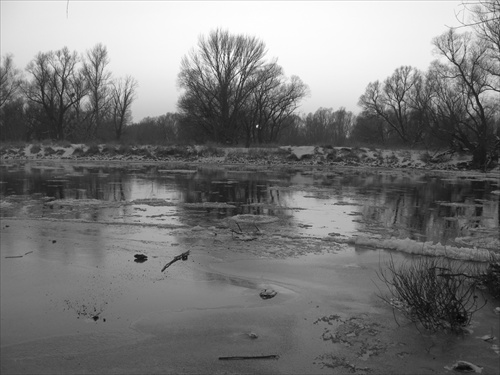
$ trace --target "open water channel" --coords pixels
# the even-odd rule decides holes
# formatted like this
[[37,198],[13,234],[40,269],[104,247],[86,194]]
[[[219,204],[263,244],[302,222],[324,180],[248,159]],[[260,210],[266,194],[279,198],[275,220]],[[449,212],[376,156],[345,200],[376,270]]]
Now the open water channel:
[[[388,371],[415,373],[405,366],[411,362],[421,373],[434,373],[472,350],[486,369],[497,371],[498,343],[458,342],[452,350],[446,340],[422,336],[408,327],[393,331],[395,325],[390,308],[377,298],[376,273],[382,256],[390,251],[401,260],[420,249],[441,254],[449,249],[455,258],[472,259],[482,251],[494,251],[499,247],[499,175],[466,173],[375,170],[346,168],[330,169],[227,167],[173,164],[69,163],[47,162],[11,162],[0,165],[2,371],[23,373],[63,369],[70,372],[225,372],[263,372],[327,373]],[[279,360],[227,364],[217,360],[219,355],[276,354]],[[498,328],[498,320],[490,308],[476,325],[480,332]],[[189,262],[178,262],[165,272],[159,271],[172,257],[189,250]],[[275,298],[265,301],[259,298],[259,291],[268,288],[279,292]],[[147,254],[149,260],[140,264],[133,262],[135,253]],[[328,337],[332,325],[338,330]],[[438,362],[429,366],[429,357]]]

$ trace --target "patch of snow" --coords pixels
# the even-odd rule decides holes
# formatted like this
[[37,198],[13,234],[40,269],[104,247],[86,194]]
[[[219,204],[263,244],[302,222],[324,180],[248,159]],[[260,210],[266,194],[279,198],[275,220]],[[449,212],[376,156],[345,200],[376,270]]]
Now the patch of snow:
[[4,209],[9,208],[13,206],[13,203],[5,201],[0,201],[0,209]]
[[290,148],[291,154],[295,156],[297,160],[302,160],[304,157],[309,156],[314,156],[316,147],[314,146],[296,146]]

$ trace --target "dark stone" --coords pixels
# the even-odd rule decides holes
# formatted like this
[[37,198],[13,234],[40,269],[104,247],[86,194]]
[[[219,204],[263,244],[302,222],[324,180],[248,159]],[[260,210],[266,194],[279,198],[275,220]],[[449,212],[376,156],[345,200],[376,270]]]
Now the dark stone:
[[277,292],[271,289],[270,290],[264,289],[264,290],[259,293],[261,294],[259,294],[262,299],[269,299],[275,297],[277,294]]
[[135,258],[134,261],[138,263],[142,263],[148,260],[148,257],[146,255],[142,254],[135,254],[134,257]]

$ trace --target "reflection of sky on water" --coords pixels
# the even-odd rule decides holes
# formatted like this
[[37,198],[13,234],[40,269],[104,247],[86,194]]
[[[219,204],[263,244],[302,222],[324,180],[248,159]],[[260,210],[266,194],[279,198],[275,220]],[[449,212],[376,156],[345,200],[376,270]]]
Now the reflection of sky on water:
[[288,207],[300,207],[304,209],[293,210],[293,218],[298,224],[297,231],[301,233],[316,236],[325,236],[330,233],[344,235],[353,235],[360,224],[354,221],[359,217],[357,215],[360,211],[360,207],[356,205],[355,201],[351,199],[344,199],[340,200],[333,198],[327,198],[323,196],[316,197],[305,191],[294,191],[289,195],[288,199],[284,199]]
[[[44,206],[42,215],[59,218],[158,225],[217,225],[221,219],[239,214],[275,215],[301,235],[324,236],[331,234],[352,235],[357,231],[384,232],[403,239],[407,237],[420,241],[440,241],[444,243],[458,236],[477,236],[485,232],[491,233],[499,224],[499,212],[498,195],[490,193],[498,188],[498,181],[473,178],[448,178],[432,172],[404,171],[390,173],[380,171],[342,170],[320,173],[308,171],[251,171],[201,167],[195,170],[174,170],[172,166],[136,165],[133,170],[126,167],[60,164],[54,162],[49,167],[39,164],[1,167],[0,196],[3,201],[13,200],[15,196],[26,196],[35,201],[50,197],[67,200],[94,199],[103,201],[103,206],[73,207],[60,212],[56,207]],[[131,203],[138,200],[164,200],[163,204]],[[7,216],[15,214],[4,205],[1,214]],[[29,215],[32,208],[14,213]],[[104,204],[116,202],[114,206]]]

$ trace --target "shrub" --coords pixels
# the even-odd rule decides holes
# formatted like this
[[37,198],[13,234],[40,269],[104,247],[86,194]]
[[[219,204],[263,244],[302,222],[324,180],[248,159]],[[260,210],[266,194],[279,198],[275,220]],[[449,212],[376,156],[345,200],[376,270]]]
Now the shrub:
[[142,147],[138,146],[140,147],[133,147],[130,149],[130,153],[133,155],[141,156],[149,158],[153,156],[152,155],[150,151],[147,147]]
[[407,318],[416,323],[420,323],[426,329],[431,331],[448,330],[455,332],[459,332],[470,323],[473,314],[484,306],[486,302],[480,305],[476,293],[478,281],[472,272],[475,268],[464,263],[436,257],[420,257],[412,261],[403,263],[397,267],[391,257],[385,269],[381,268],[377,274],[382,281],[386,284],[390,292],[390,297],[379,295],[381,299],[390,304],[394,309],[399,311]]
[[72,145],[70,141],[66,140],[60,140],[53,143],[57,146],[67,148],[72,146],[70,145]]
[[387,164],[397,164],[399,161],[398,157],[397,157],[394,153],[389,156],[387,156],[385,160]]
[[79,146],[75,148],[72,154],[73,156],[78,157],[83,155],[84,154],[84,150],[82,146]]
[[431,162],[432,160],[432,154],[431,156],[429,152],[425,152],[421,154],[419,158],[420,160],[421,161],[427,164]]
[[247,153],[249,161],[250,160],[255,160],[264,159],[271,156],[275,154],[274,150],[270,149],[254,148],[249,148]]
[[41,150],[41,146],[38,144],[33,144],[30,149],[30,151],[32,154],[36,154],[40,152]]
[[479,273],[478,277],[480,286],[485,289],[486,289],[488,293],[494,298],[500,301],[500,262],[496,262],[492,261],[484,272]]
[[85,153],[85,156],[93,156],[99,154],[100,152],[99,146],[96,144],[90,144],[88,148]]
[[336,149],[332,148],[330,149],[329,149],[326,155],[326,159],[328,160],[337,162],[342,160],[338,155]]
[[47,156],[52,155],[57,153],[56,150],[54,150],[51,146],[47,146],[45,147],[44,148],[44,154]]
[[133,151],[131,151],[131,146],[129,145],[124,145],[126,144],[116,147],[115,150],[116,153],[122,155],[129,154]]
[[115,145],[111,144],[107,144],[103,146],[102,153],[105,154],[106,154],[112,157],[113,156],[117,153],[117,149]]
[[225,156],[225,152],[223,149],[211,144],[207,144],[200,149],[198,153],[198,156],[203,157],[220,157]]

